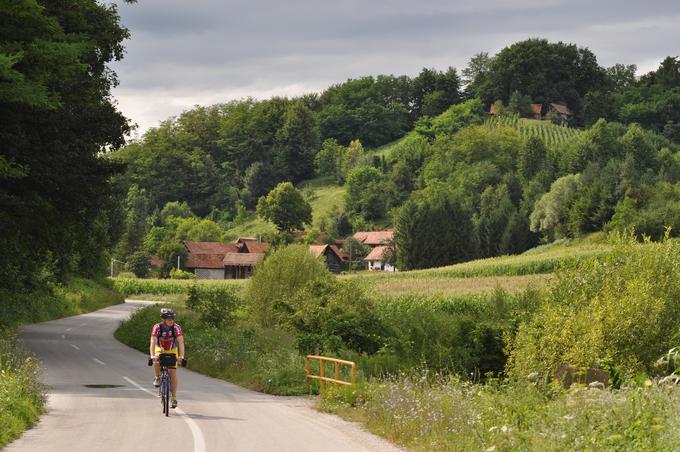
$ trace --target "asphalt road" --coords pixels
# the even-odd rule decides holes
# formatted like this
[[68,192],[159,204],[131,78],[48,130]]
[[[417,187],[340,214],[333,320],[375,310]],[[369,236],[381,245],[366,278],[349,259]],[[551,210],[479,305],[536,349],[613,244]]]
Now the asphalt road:
[[[49,385],[48,412],[43,415],[39,424],[7,447],[8,451],[52,452],[69,451],[147,451],[151,450],[194,451],[382,451],[397,450],[387,442],[338,417],[314,411],[308,398],[271,396],[258,393],[180,368],[179,407],[167,417],[162,415],[160,402],[152,385],[153,374],[145,355],[118,342],[112,335],[121,320],[143,304],[134,301],[87,314],[28,326],[22,330],[20,337],[26,347],[38,355],[45,367],[45,382]],[[187,337],[187,355],[190,360],[191,340]],[[116,385],[108,389],[96,385]]]

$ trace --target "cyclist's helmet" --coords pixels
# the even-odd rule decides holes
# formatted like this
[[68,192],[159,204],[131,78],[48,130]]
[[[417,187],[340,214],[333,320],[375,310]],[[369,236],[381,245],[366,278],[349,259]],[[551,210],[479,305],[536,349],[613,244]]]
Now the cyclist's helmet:
[[162,308],[160,312],[160,317],[164,319],[173,319],[173,320],[177,317],[175,313],[172,309],[168,308]]

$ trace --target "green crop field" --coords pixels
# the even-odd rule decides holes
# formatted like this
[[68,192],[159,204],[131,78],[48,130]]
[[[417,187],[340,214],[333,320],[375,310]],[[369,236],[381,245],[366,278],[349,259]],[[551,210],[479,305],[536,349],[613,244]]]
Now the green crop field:
[[126,296],[137,295],[166,295],[187,294],[189,288],[194,284],[198,284],[201,290],[212,292],[229,291],[242,288],[245,280],[188,280],[166,279],[139,279],[117,278],[109,278],[112,280],[114,289]]
[[380,293],[391,295],[418,293],[453,295],[490,292],[498,288],[512,292],[518,291],[530,286],[538,287],[546,285],[551,280],[551,274],[561,267],[574,265],[585,258],[602,254],[610,247],[601,232],[582,239],[556,242],[529,250],[522,254],[475,260],[449,266],[422,270],[392,273],[363,271],[356,274],[343,276],[345,278],[357,278],[369,284]]
[[524,118],[520,118],[516,115],[510,116],[496,116],[486,121],[487,127],[496,127],[500,125],[505,125],[515,128],[526,139],[535,136],[541,138],[548,147],[553,147],[578,137],[582,132],[581,130],[572,128],[558,126],[548,121],[542,121]]

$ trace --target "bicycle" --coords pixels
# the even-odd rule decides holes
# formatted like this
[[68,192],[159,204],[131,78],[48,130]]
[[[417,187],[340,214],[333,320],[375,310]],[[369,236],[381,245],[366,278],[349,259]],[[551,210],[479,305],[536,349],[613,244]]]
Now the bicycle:
[[[169,373],[169,368],[174,367],[177,363],[177,355],[172,353],[161,353],[159,356],[159,363],[161,368],[160,373],[160,379],[159,396],[161,399],[163,413],[166,417],[169,416],[169,409],[171,394],[171,385]],[[153,359],[149,357],[148,362],[149,367],[153,365]],[[186,359],[182,358],[181,366],[186,366]]]

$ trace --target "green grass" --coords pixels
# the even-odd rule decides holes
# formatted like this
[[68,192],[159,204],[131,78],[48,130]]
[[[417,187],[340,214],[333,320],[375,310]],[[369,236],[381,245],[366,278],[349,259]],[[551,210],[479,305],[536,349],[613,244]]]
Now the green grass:
[[241,237],[255,237],[267,235],[270,235],[276,232],[274,225],[260,218],[254,213],[254,212],[249,214],[247,218],[241,223],[233,227],[226,231],[225,238],[231,240],[235,240]]
[[417,279],[454,278],[467,278],[501,276],[517,276],[552,273],[562,266],[573,265],[590,256],[602,254],[610,248],[602,234],[597,233],[583,239],[561,241],[531,249],[519,255],[511,255],[475,260],[448,266],[422,270],[408,271],[394,273],[376,272],[363,272],[349,277],[363,278],[370,282],[378,282]]
[[581,388],[565,391],[555,388],[551,390],[540,389],[529,383],[503,384],[476,384],[462,381],[457,378],[415,374],[367,384],[352,388],[332,389],[326,392],[320,406],[322,410],[343,415],[348,418],[362,422],[372,431],[414,451],[524,451],[605,450],[609,451],[676,450],[680,435],[680,387],[653,385],[647,388],[631,388],[615,391]]
[[344,200],[346,189],[342,186],[337,185],[334,177],[330,176],[315,179],[305,182],[302,186],[303,191],[311,190],[311,195],[308,200],[312,206],[313,224],[317,228],[322,219],[326,217],[334,208],[343,209],[345,200]]

